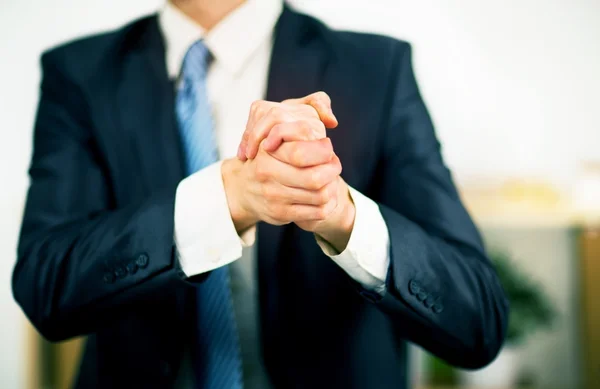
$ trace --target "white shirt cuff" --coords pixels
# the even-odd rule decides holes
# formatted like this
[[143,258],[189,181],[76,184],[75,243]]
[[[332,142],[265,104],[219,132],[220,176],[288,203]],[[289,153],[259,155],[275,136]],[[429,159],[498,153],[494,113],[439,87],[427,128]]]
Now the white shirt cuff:
[[347,247],[342,253],[338,253],[328,242],[316,235],[316,240],[321,249],[351,277],[366,289],[375,291],[381,294],[385,293],[385,283],[390,262],[389,251],[390,245],[388,228],[376,202],[350,187],[350,195],[354,203],[356,211],[353,229]]
[[191,175],[180,182],[176,191],[175,205],[174,238],[182,271],[189,277],[207,272],[228,264],[234,261],[242,256],[242,247],[251,245],[255,242],[256,226],[252,227],[243,232],[241,238],[238,234],[231,218],[221,174],[221,160]]

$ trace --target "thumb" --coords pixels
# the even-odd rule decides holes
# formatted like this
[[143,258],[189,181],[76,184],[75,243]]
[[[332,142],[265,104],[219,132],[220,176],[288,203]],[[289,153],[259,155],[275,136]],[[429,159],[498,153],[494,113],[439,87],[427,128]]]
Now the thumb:
[[284,104],[303,104],[312,106],[317,112],[321,121],[322,121],[326,128],[334,128],[338,126],[338,121],[333,112],[331,106],[331,99],[327,93],[320,91],[300,98],[292,99],[288,99],[283,101]]

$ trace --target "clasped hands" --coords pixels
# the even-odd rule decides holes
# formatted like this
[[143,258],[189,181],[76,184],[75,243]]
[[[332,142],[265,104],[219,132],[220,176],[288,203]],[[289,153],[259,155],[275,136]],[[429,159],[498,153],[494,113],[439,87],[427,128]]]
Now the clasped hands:
[[347,185],[340,176],[342,169],[340,161],[333,149],[330,139],[326,137],[326,128],[335,128],[338,123],[331,109],[331,101],[324,92],[318,92],[303,98],[286,100],[281,103],[258,101],[252,104],[245,132],[239,147],[237,157],[223,162],[222,175],[231,215],[238,233],[260,221],[275,225],[295,223],[302,229],[316,233],[328,242],[340,252],[346,248],[354,223],[355,209]]

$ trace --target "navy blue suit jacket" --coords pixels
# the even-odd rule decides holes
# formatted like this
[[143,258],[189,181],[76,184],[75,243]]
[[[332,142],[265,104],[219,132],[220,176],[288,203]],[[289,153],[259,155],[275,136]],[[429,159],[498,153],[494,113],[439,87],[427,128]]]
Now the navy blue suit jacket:
[[[440,153],[440,147],[413,74],[410,45],[387,37],[331,30],[313,18],[285,9],[278,23],[269,74],[267,100],[278,101],[323,90],[331,96],[340,127],[329,134],[342,164],[345,181],[377,202],[390,232],[391,258],[386,293],[382,298],[364,291],[320,251],[312,235],[292,225],[281,227],[259,224],[258,261],[262,342],[265,364],[276,388],[407,388],[407,342],[414,342],[458,367],[481,367],[493,359],[501,346],[506,332],[508,304],[474,225],[463,207]],[[136,21],[117,31],[82,39],[48,51],[42,57],[43,76],[30,173],[31,181],[13,278],[14,296],[38,331],[52,342],[88,334],[88,340],[79,374],[78,387],[127,388],[171,387],[180,365],[185,343],[190,340],[189,320],[194,284],[184,277],[174,253],[174,203],[176,186],[184,176],[184,166],[174,111],[174,87],[166,72],[164,46],[155,15]]]

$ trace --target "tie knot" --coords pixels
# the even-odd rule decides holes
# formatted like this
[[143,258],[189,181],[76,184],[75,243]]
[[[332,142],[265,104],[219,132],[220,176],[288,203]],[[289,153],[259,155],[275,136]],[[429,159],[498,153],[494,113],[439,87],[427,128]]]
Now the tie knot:
[[202,40],[198,40],[188,50],[184,58],[182,69],[182,77],[191,81],[201,81],[205,79],[210,58],[210,52]]

